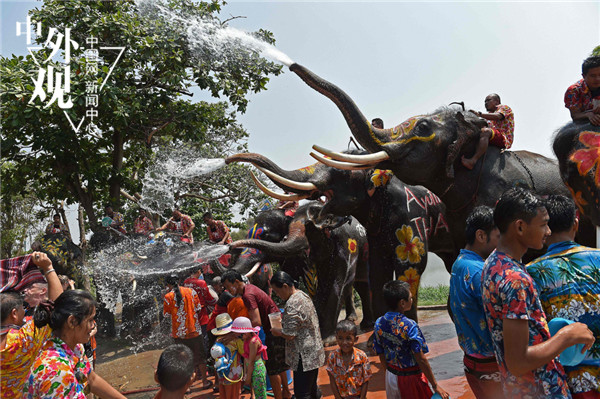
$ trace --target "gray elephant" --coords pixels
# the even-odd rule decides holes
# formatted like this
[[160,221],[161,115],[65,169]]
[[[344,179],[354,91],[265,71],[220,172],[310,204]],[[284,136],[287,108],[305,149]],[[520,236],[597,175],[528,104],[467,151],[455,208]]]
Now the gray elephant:
[[[363,305],[363,319],[361,325],[365,328],[373,326],[373,320],[367,278],[368,246],[364,228],[354,219],[335,218],[318,223],[314,222],[321,213],[323,205],[317,202],[311,202],[299,207],[293,217],[285,216],[284,210],[276,209],[262,212],[255,218],[255,223],[248,233],[248,238],[230,244],[233,249],[244,249],[228,266],[250,277],[252,282],[269,291],[267,283],[271,273],[267,263],[276,262],[280,264],[280,268],[304,283],[315,304],[319,317],[321,332],[325,342],[329,343],[334,340],[335,327],[342,305],[346,307],[347,318],[356,319],[352,291],[353,285],[359,294]],[[213,272],[220,274],[229,268],[214,263],[210,265]]]
[[[372,296],[374,316],[379,317],[387,311],[382,294],[383,284],[392,279],[395,272],[396,277],[410,283],[414,298],[413,307],[407,315],[417,321],[418,290],[420,278],[425,269],[428,251],[434,252],[443,259],[449,273],[457,254],[446,219],[444,206],[437,196],[422,186],[409,186],[397,179],[391,171],[378,169],[342,170],[319,163],[293,171],[285,171],[264,156],[256,154],[237,154],[226,159],[226,162],[249,162],[266,172],[273,182],[287,191],[296,193],[302,197],[327,197],[327,202],[321,211],[323,215],[353,215],[366,228],[369,245],[369,280]],[[282,197],[259,185],[267,194]],[[356,150],[352,155],[364,154]]]
[[[297,64],[293,64],[289,68],[311,87],[332,100],[340,109],[353,135],[371,154],[363,156],[352,156],[328,151],[318,147],[312,147],[331,158],[316,157],[330,166],[354,169],[373,167],[391,169],[397,177],[408,184],[425,186],[437,195],[447,207],[447,218],[457,249],[465,245],[464,230],[466,218],[474,207],[480,205],[494,206],[501,194],[509,188],[519,186],[530,189],[542,195],[551,194],[569,194],[561,180],[557,162],[544,156],[526,151],[501,151],[499,147],[490,146],[471,171],[461,165],[461,156],[470,157],[474,154],[481,128],[487,126],[486,121],[472,113],[445,107],[433,113],[412,117],[392,129],[380,129],[372,126],[349,96],[336,86]],[[593,238],[582,234],[579,240],[586,245],[593,245]]]
[[554,138],[553,145],[554,152],[558,159],[562,179],[570,191],[582,214],[590,218],[595,226],[600,226],[600,135],[600,127],[587,123],[569,123],[558,131]]

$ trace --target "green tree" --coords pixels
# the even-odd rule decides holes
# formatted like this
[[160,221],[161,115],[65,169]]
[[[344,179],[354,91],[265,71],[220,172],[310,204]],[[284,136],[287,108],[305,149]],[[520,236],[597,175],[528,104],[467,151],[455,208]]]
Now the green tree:
[[[27,56],[0,57],[2,117],[2,161],[13,161],[14,167],[3,171],[2,181],[36,182],[30,186],[15,183],[5,195],[22,196],[26,191],[49,204],[64,200],[68,204],[79,203],[85,211],[90,227],[98,228],[98,212],[107,201],[119,208],[123,191],[132,193],[141,192],[141,178],[147,165],[165,145],[182,145],[204,149],[215,157],[245,150],[247,134],[237,122],[235,112],[245,112],[248,93],[265,89],[269,75],[279,75],[281,67],[262,58],[256,51],[242,50],[223,55],[200,48],[178,30],[177,25],[157,14],[141,13],[134,1],[76,1],[48,0],[30,12],[33,21],[42,23],[42,34],[36,39],[38,46],[46,41],[51,27],[64,34],[69,27],[71,37],[80,47],[71,47],[69,60],[53,58],[46,64],[51,51],[45,48]],[[236,165],[212,178],[210,186],[200,184],[195,187],[198,205],[228,214],[234,202],[246,209],[261,198],[242,166]],[[66,111],[76,125],[91,107],[86,104],[86,89],[106,83],[98,95],[96,128],[87,129],[89,118],[85,120],[80,131],[75,131],[56,102],[47,106],[51,94],[46,79],[43,86],[49,98],[31,101],[40,68],[35,60],[47,71],[46,65],[52,65],[56,71],[64,71],[64,61],[70,62],[72,108]],[[191,0],[169,0],[168,5],[176,14],[210,21],[217,26],[226,24],[219,21],[218,14],[225,2],[217,0],[202,3]],[[108,77],[109,71],[119,55],[119,50],[100,50],[97,73],[85,51],[89,37],[98,38],[97,46],[126,46],[125,51]],[[192,87],[198,88],[220,100],[192,102]],[[261,30],[254,35],[267,42],[275,42],[270,32]],[[223,200],[218,206],[215,199]]]

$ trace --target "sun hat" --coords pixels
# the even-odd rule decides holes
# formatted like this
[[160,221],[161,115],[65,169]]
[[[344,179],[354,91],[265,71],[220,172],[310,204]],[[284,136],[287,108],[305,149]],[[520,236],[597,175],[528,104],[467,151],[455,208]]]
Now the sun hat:
[[237,317],[233,322],[231,326],[227,328],[228,331],[236,333],[248,333],[253,332],[257,333],[260,331],[260,327],[253,327],[249,318],[245,317]]
[[230,332],[228,329],[232,325],[233,321],[228,313],[223,313],[216,316],[216,320],[215,318],[216,328],[212,329],[211,333],[216,336],[224,335]]

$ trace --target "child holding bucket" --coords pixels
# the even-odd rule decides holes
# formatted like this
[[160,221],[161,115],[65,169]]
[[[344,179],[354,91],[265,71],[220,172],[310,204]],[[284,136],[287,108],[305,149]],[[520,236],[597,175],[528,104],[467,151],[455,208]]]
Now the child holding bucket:
[[226,329],[233,333],[242,334],[242,338],[244,342],[244,350],[242,354],[245,360],[245,384],[251,384],[256,399],[267,399],[267,394],[266,384],[267,372],[264,362],[267,358],[266,346],[263,345],[257,334],[261,327],[252,327],[251,321],[246,317],[239,317],[234,320],[232,326]]

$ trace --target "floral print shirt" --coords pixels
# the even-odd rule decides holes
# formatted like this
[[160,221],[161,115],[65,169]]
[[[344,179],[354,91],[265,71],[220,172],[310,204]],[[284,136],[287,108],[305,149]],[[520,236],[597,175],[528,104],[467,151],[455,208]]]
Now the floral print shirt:
[[567,374],[569,387],[572,393],[580,393],[595,391],[600,395],[600,250],[585,247],[571,241],[566,241],[550,245],[546,254],[528,265],[527,270],[535,282],[540,295],[540,299],[545,312],[549,319],[559,317],[587,324],[589,328],[594,334],[596,340],[593,346],[589,349],[585,359],[579,365],[571,367],[564,367]]
[[350,396],[360,396],[362,386],[372,377],[369,360],[366,353],[354,346],[352,358],[349,364],[344,364],[342,357],[341,349],[338,348],[330,353],[327,359],[326,370],[333,375],[338,390],[342,398]]
[[522,264],[502,252],[494,251],[488,258],[485,263],[482,274],[483,305],[501,375],[505,396],[511,398],[571,398],[563,368],[555,359],[544,365],[519,377],[511,374],[508,369],[505,358],[505,352],[503,336],[503,325],[504,319],[527,320],[529,328],[529,345],[532,346],[547,341],[550,337],[545,314],[542,308],[538,294],[533,281]]
[[291,340],[286,340],[286,362],[290,367],[294,371],[298,370],[298,364],[301,357],[303,371],[309,371],[319,368],[325,364],[325,354],[320,333],[317,313],[312,301],[307,294],[302,291],[298,290],[289,297],[285,305],[282,317],[282,332],[286,335],[294,336],[295,338]]
[[30,368],[47,339],[50,337],[52,331],[49,326],[44,327],[40,329],[36,329],[31,319],[21,328],[10,329],[7,334],[5,347],[0,353],[0,390],[2,398],[21,398],[24,384],[28,376]]
[[583,78],[569,87],[565,93],[564,99],[565,107],[569,109],[573,108],[580,112],[592,110],[594,107],[600,104],[600,95],[595,96],[594,98]]
[[403,314],[396,312],[388,312],[383,316],[378,318],[375,325],[373,345],[377,354],[384,354],[388,367],[393,370],[414,367],[418,365],[413,355],[420,352],[427,353],[429,352],[425,339],[417,323]]
[[83,344],[77,344],[74,350],[58,337],[53,337],[46,342],[40,355],[36,358],[24,388],[25,397],[29,399],[39,399],[67,398],[86,399],[84,389],[87,384],[87,379],[92,370],[91,364],[85,354]]
[[201,328],[198,316],[201,310],[201,304],[198,296],[195,291],[190,288],[181,286],[183,287],[179,287],[182,297],[180,304],[178,305],[174,290],[164,295],[163,308],[163,312],[164,316],[170,315],[172,323],[172,337],[182,339],[193,338],[199,336],[201,332]]
[[494,353],[489,330],[487,326],[482,301],[481,277],[484,261],[480,255],[470,250],[462,249],[452,267],[451,271],[449,301],[453,316],[459,344],[462,350],[468,355],[481,358],[493,357]]
[[[213,231],[213,227],[207,226],[206,230],[210,240],[215,243],[221,241],[226,234],[230,231],[227,226],[224,222],[220,220],[215,220],[216,225]],[[230,235],[225,243],[228,244],[233,242],[233,241]]]
[[512,109],[506,105],[500,104],[497,108],[495,112],[503,115],[505,117],[501,120],[491,120],[487,121],[489,126],[493,131],[494,135],[499,134],[503,137],[504,141],[505,148],[509,149],[512,145],[514,137],[514,115]]
[[133,227],[134,233],[139,234],[146,234],[153,230],[154,228],[152,222],[148,217],[144,216],[143,218],[141,217],[136,218],[134,222]]

